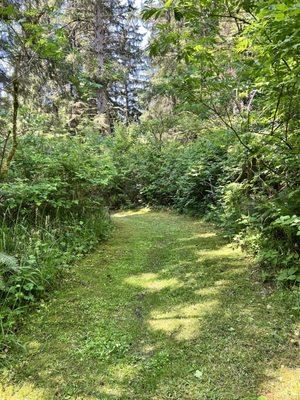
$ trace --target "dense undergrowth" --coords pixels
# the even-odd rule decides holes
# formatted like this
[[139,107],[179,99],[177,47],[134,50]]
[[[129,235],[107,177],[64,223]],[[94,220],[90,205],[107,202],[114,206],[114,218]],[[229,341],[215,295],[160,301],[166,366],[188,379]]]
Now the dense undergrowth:
[[113,169],[109,168],[109,161],[97,154],[88,143],[76,138],[62,138],[25,137],[20,144],[19,150],[7,181],[1,184],[1,222],[0,253],[1,270],[0,291],[2,304],[0,313],[1,335],[0,342],[4,340],[7,346],[14,338],[14,332],[22,314],[40,298],[46,294],[62,271],[81,256],[92,249],[99,241],[105,239],[111,227],[109,215],[103,204],[101,194],[106,186]]
[[[147,124],[128,128],[121,126],[117,128],[114,137],[99,141],[97,134],[73,137],[64,136],[50,137],[23,137],[7,182],[1,183],[1,296],[3,304],[1,308],[1,332],[6,341],[15,330],[19,315],[31,304],[44,295],[64,268],[83,254],[91,250],[98,242],[106,237],[111,227],[105,207],[116,208],[136,207],[143,205],[172,207],[177,211],[201,216],[213,221],[223,228],[224,233],[255,255],[262,272],[262,280],[269,280],[275,278],[278,283],[295,283],[299,278],[299,219],[296,215],[300,191],[290,183],[294,178],[293,164],[270,156],[268,161],[269,170],[263,165],[249,165],[241,147],[227,131],[209,132],[190,142],[186,143],[179,139],[160,142],[152,139]],[[278,176],[271,171],[275,169],[279,171]],[[289,165],[285,170],[282,166]]]
[[275,279],[277,283],[296,283],[299,278],[299,219],[296,215],[299,204],[299,190],[292,182],[296,182],[296,166],[282,154],[280,159],[271,155],[264,159],[264,164],[247,159],[240,144],[226,131],[206,132],[187,142],[180,139],[159,141],[152,139],[150,125],[144,123],[130,127],[118,126],[113,137],[100,140],[98,134],[89,133],[82,136],[27,136],[23,137],[7,180],[1,184],[1,323],[2,337],[8,345],[22,313],[32,304],[45,295],[59,274],[72,262],[91,249],[108,235],[111,228],[107,209],[127,208],[148,205],[155,207],[171,207],[180,212],[201,216],[220,225],[225,234],[254,255],[261,268],[262,279],[267,281]]
[[[299,280],[299,248],[300,220],[297,215],[300,205],[299,187],[297,185],[297,151],[287,154],[283,152],[272,153],[272,142],[269,151],[262,158],[249,158],[241,145],[230,132],[218,131],[202,134],[199,138],[186,144],[179,140],[160,143],[153,141],[138,140],[133,136],[121,134],[116,136],[112,149],[118,172],[114,180],[116,205],[136,205],[140,203],[155,206],[170,206],[181,212],[185,212],[203,216],[214,221],[223,228],[225,234],[234,239],[243,247],[255,255],[259,265],[263,267],[262,276],[265,281],[275,277],[278,282],[295,282]],[[258,138],[253,135],[251,141],[259,147]]]

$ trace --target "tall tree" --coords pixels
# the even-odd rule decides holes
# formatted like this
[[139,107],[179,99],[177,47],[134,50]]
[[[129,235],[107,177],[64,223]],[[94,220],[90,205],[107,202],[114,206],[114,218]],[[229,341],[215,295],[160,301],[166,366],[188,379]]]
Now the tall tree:
[[96,0],[89,2],[82,0],[77,0],[76,4],[70,1],[68,6],[71,37],[77,48],[77,61],[81,67],[77,68],[77,84],[73,90],[80,99],[88,103],[91,115],[95,115],[100,129],[106,134],[111,130],[115,119],[121,119],[128,122],[137,118],[140,114],[139,93],[145,84],[146,78],[143,72],[146,66],[145,59],[142,53],[141,44],[143,39],[141,31],[141,22],[138,12],[132,0],[126,2],[118,0],[109,1],[105,0]]
[[54,77],[56,65],[62,61],[62,49],[64,41],[62,30],[58,27],[54,30],[52,23],[57,11],[56,4],[49,5],[47,1],[30,1],[25,4],[21,1],[4,0],[0,14],[1,35],[0,40],[1,49],[0,54],[2,85],[3,94],[1,100],[6,106],[11,119],[8,123],[2,137],[1,165],[0,170],[1,176],[5,177],[16,152],[18,141],[18,116],[20,105],[20,96],[25,96],[33,101],[39,91],[35,90],[35,96],[29,91],[33,88],[42,87]]
[[109,132],[110,128],[110,117],[108,93],[108,84],[109,82],[107,74],[107,69],[109,61],[109,50],[111,43],[111,38],[112,32],[111,25],[114,15],[115,1],[99,0],[95,0],[94,8],[94,50],[97,63],[96,84],[98,85],[97,90],[97,99],[96,101],[98,114],[105,116],[104,123],[104,129]]
[[123,6],[123,13],[124,17],[118,27],[119,37],[119,47],[116,56],[119,62],[120,76],[113,86],[112,95],[114,95],[114,100],[121,117],[126,123],[137,119],[141,114],[141,93],[146,86],[147,81],[146,70],[148,66],[147,59],[144,54],[144,49],[142,48],[143,38],[142,28],[139,13],[132,0],[128,0],[126,5]]

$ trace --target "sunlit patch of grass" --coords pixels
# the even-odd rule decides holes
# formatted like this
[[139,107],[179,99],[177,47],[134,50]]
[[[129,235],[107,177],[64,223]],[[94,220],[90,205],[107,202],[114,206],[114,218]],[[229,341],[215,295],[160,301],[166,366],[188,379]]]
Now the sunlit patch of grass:
[[147,344],[142,347],[142,352],[146,355],[152,354],[155,350],[156,350],[157,346],[153,344]]
[[174,306],[171,310],[164,312],[155,310],[150,313],[150,318],[148,322],[152,329],[162,331],[170,335],[178,340],[190,340],[197,337],[199,335],[201,328],[201,320],[205,315],[207,313],[212,312],[213,308],[217,305],[217,300],[213,300],[209,301],[203,301],[200,303],[185,305]]
[[178,242],[187,242],[196,240],[206,238],[211,238],[216,237],[216,233],[214,232],[206,232],[204,233],[200,233],[190,237],[186,238],[179,239]]
[[220,280],[217,280],[214,282],[214,286],[219,287],[225,287],[229,285],[230,285],[231,282],[229,280],[225,279],[218,279]]
[[187,304],[177,305],[173,307],[169,310],[164,312],[165,311],[155,310],[150,313],[151,319],[161,319],[178,318],[182,318],[193,317],[200,318],[207,313],[212,312],[214,308],[218,305],[218,300],[202,300],[201,302],[192,304]]
[[175,318],[149,319],[149,327],[155,331],[161,331],[165,333],[170,337],[176,338],[178,341],[185,340],[190,340],[197,337],[200,329],[200,322],[196,319],[185,317],[187,318]]
[[195,293],[196,295],[203,296],[214,296],[218,294],[219,290],[217,287],[204,287],[206,288],[201,288],[196,290]]
[[125,279],[125,282],[131,285],[139,287],[150,290],[151,291],[159,291],[166,288],[176,288],[180,287],[180,283],[179,283],[178,279],[174,278],[166,279],[160,279],[158,274],[152,273],[145,273],[134,276],[131,276]]
[[30,342],[27,345],[27,350],[29,354],[34,354],[38,353],[41,349],[42,346],[40,342],[34,340]]
[[113,215],[114,218],[121,218],[133,216],[142,215],[146,214],[152,211],[151,210],[151,209],[147,207],[145,207],[138,210],[128,210],[115,213]]
[[283,366],[279,370],[275,371],[270,371],[269,375],[272,380],[266,385],[267,387],[263,390],[265,398],[268,400],[300,400],[300,368],[291,368]]
[[111,385],[108,384],[104,386],[100,389],[100,392],[104,394],[104,395],[111,396],[114,398],[124,398],[125,394],[124,388],[123,388],[115,384]]
[[241,255],[240,250],[234,247],[230,244],[226,245],[211,249],[200,249],[198,252],[199,258],[200,260],[213,258],[214,259],[226,258],[228,259],[237,257],[241,258]]
[[125,363],[126,362],[121,362],[116,365],[113,365],[109,370],[109,374],[113,379],[118,381],[124,383],[128,382],[128,380],[132,380],[139,372],[139,369],[137,365]]
[[43,389],[36,388],[33,384],[29,383],[25,383],[21,385],[12,385],[2,386],[0,383],[0,399],[3,400],[49,400],[50,396],[49,392]]

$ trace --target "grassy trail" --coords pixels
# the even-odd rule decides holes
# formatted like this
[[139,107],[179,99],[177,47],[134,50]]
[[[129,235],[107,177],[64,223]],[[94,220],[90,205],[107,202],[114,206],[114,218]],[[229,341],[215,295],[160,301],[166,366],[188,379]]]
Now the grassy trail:
[[52,399],[91,400],[167,400],[255,400],[263,394],[269,400],[298,400],[296,359],[297,351],[290,338],[294,322],[293,293],[273,292],[263,287],[257,280],[249,259],[238,250],[228,245],[210,225],[197,220],[164,212],[156,213],[145,211],[117,214],[114,218],[117,227],[112,238],[72,270],[47,302],[31,315],[20,333],[20,341],[24,347],[7,356],[0,389],[0,400],[48,400]]

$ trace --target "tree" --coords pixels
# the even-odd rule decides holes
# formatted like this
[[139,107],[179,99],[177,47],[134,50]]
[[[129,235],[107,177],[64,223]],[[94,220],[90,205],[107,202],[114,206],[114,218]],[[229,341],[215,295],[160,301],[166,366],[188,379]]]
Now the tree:
[[22,94],[31,97],[29,88],[42,83],[54,74],[55,64],[60,62],[62,58],[62,47],[64,42],[63,31],[57,27],[54,32],[51,20],[55,15],[57,10],[55,6],[49,6],[47,1],[39,2],[33,1],[29,2],[24,6],[21,1],[15,1],[5,0],[0,15],[1,32],[2,32],[0,40],[1,46],[1,61],[2,89],[3,93],[1,101],[6,107],[11,108],[11,122],[7,125],[11,128],[5,131],[3,136],[0,175],[5,178],[15,154],[18,143],[18,117],[20,102],[20,97]]
[[76,87],[72,90],[77,94],[76,99],[88,103],[90,116],[94,115],[101,130],[106,133],[112,130],[114,121],[120,119],[128,122],[137,118],[140,114],[140,104],[139,93],[145,85],[146,78],[144,72],[146,65],[141,49],[142,35],[140,31],[141,23],[136,9],[132,1],[124,2],[118,0],[110,1],[99,1],[87,2],[83,0],[78,0],[75,5],[72,1],[68,5],[69,23],[72,40],[76,44],[77,56],[77,64]]
[[132,121],[137,120],[141,114],[141,93],[146,87],[147,79],[145,72],[148,66],[146,57],[142,48],[143,35],[141,31],[141,23],[138,12],[132,0],[128,0],[127,4],[124,6],[123,11],[124,18],[118,26],[119,46],[116,57],[119,61],[120,77],[115,83],[112,88],[112,92],[113,100],[121,117],[127,124]]
[[299,91],[296,82],[299,71],[299,61],[294,50],[298,45],[297,37],[294,33],[299,20],[299,10],[294,0],[285,5],[268,2],[246,2],[241,6],[240,2],[188,1],[167,1],[163,7],[149,9],[144,12],[145,18],[161,18],[164,14],[172,23],[160,23],[155,25],[156,31],[150,52],[154,57],[173,58],[173,68],[167,77],[165,73],[162,81],[165,89],[171,94],[175,92],[180,102],[179,107],[196,110],[202,115],[217,117],[237,138],[251,157],[256,151],[249,142],[249,133],[257,132],[257,122],[258,118],[270,134],[264,143],[267,147],[270,136],[280,146],[293,147],[288,138],[288,132],[294,125],[290,121],[296,122],[295,106],[299,103]]

